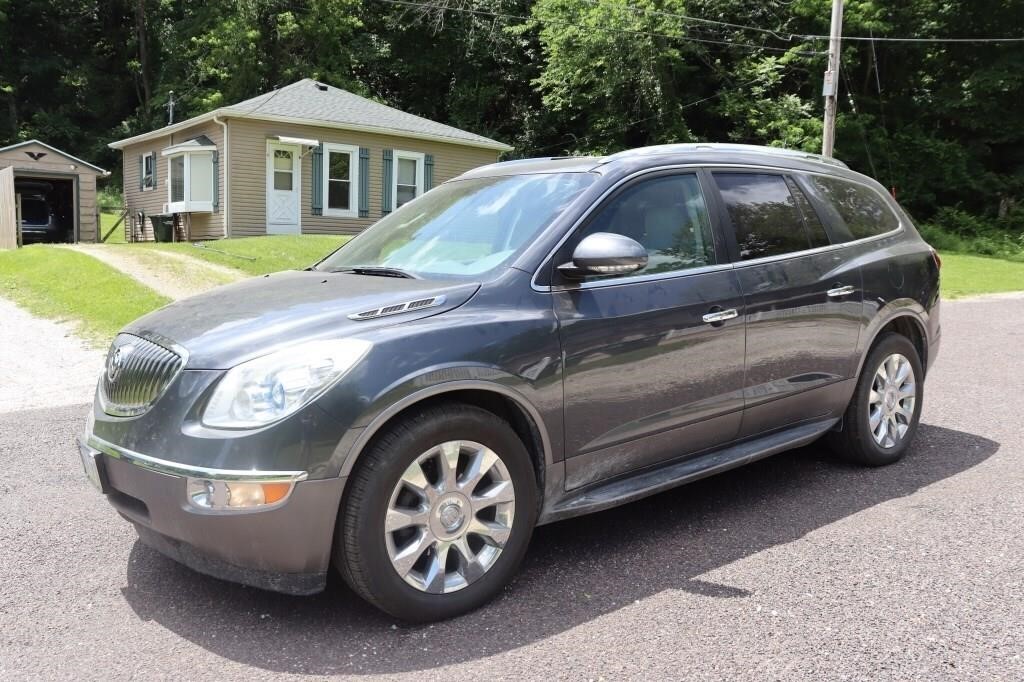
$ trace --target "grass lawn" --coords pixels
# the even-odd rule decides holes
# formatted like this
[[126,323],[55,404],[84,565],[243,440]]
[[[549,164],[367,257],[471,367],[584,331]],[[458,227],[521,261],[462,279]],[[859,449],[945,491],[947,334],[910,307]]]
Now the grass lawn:
[[940,254],[942,260],[941,277],[941,286],[943,297],[952,298],[992,293],[1016,291],[1024,291],[1024,263],[985,257],[944,252]]
[[169,250],[243,271],[251,275],[260,275],[283,270],[305,268],[316,262],[347,241],[350,236],[300,235],[292,236],[276,235],[263,237],[239,238],[202,242],[197,242],[198,246],[190,243],[142,243],[131,247]]
[[20,249],[0,252],[0,296],[10,299],[37,316],[80,323],[79,334],[88,341],[100,347],[105,346],[121,327],[138,317],[167,303],[167,299],[132,278],[89,256],[66,249],[47,245],[32,245]]
[[[120,213],[100,212],[100,230],[99,237],[102,238],[116,223]],[[121,244],[125,243],[125,221],[123,221],[104,243],[109,244]]]

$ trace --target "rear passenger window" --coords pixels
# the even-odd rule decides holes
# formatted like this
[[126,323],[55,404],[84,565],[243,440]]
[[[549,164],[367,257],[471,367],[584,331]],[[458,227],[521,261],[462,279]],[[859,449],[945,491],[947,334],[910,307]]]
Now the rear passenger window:
[[632,238],[645,247],[649,257],[648,266],[629,275],[656,273],[681,270],[713,264],[715,260],[711,223],[698,178],[693,173],[659,177],[635,183],[609,202],[580,234],[580,238],[598,232],[616,233]]
[[898,219],[885,203],[878,193],[866,186],[833,177],[813,175],[809,177],[814,187],[821,192],[823,199],[831,204],[845,224],[853,239],[859,239],[885,233],[896,229],[899,224]]
[[787,178],[787,183],[802,216],[812,248],[830,245],[830,240],[818,215],[811,203],[803,192],[792,179]]
[[780,175],[747,173],[713,173],[715,180],[719,188],[735,230],[741,261],[790,253],[810,249],[810,244],[794,199],[784,178]]

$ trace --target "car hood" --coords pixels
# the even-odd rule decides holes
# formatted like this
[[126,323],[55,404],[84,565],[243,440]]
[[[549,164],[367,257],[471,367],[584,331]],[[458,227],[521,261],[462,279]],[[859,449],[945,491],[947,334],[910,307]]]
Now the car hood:
[[[312,271],[290,271],[250,279],[176,302],[152,312],[127,326],[125,332],[183,347],[188,353],[187,369],[226,369],[284,346],[310,339],[362,335],[372,329],[435,315],[463,304],[479,289],[480,283],[412,279]],[[439,304],[385,316],[354,320],[349,316],[433,297],[443,297]]]

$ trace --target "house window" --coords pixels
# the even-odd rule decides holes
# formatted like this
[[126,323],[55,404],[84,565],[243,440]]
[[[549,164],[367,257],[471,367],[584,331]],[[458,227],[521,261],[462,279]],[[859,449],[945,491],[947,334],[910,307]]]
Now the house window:
[[143,172],[142,183],[142,190],[145,191],[154,189],[155,185],[154,180],[155,160],[155,156],[153,152],[150,152],[143,155],[142,172]]
[[323,164],[323,194],[325,198],[324,215],[339,217],[358,217],[357,189],[359,180],[358,175],[358,147],[347,145],[327,143],[324,145]]
[[394,185],[395,208],[397,208],[423,194],[424,176],[424,154],[395,150],[394,155],[395,162]]
[[198,152],[187,152],[170,155],[168,159],[168,212],[211,212],[213,208],[214,178],[213,171],[213,153],[208,150]]

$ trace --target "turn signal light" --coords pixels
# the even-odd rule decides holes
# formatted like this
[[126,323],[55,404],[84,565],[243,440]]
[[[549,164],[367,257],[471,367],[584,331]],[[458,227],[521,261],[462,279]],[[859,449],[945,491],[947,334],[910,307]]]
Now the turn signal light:
[[268,482],[232,481],[189,478],[187,485],[187,496],[190,504],[205,510],[253,510],[282,504],[290,495],[294,487],[294,481],[272,481]]

